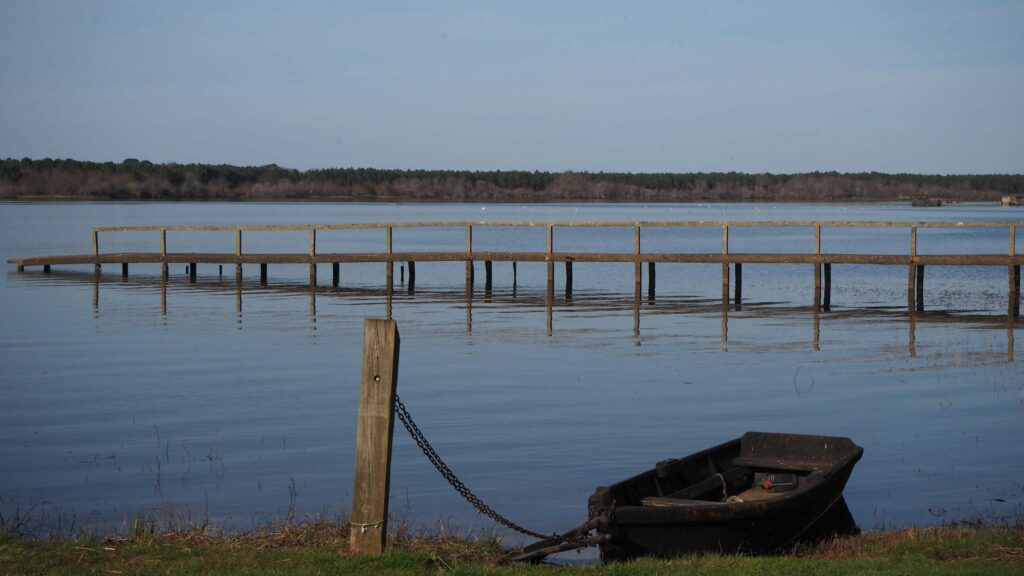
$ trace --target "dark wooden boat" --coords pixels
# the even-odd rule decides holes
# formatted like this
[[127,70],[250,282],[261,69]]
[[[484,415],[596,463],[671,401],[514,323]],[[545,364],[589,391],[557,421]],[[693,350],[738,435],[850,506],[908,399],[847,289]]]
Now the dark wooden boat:
[[652,469],[607,487],[598,487],[589,500],[589,518],[585,523],[565,533],[527,546],[516,559],[535,561],[555,553],[593,545],[599,545],[603,561],[625,560],[646,555],[668,557],[698,552],[763,554],[777,552],[797,543],[812,542],[834,535],[858,531],[841,493],[863,451],[848,438],[810,435],[748,432],[739,438],[682,458],[661,461]]
[[597,530],[602,559],[614,561],[649,555],[667,557],[696,552],[733,553],[772,553],[797,542],[817,539],[829,534],[856,530],[842,494],[853,468],[864,450],[847,438],[807,435],[749,432],[741,437],[686,457],[659,462],[655,468],[609,486],[597,488],[589,500],[589,522],[583,526]]

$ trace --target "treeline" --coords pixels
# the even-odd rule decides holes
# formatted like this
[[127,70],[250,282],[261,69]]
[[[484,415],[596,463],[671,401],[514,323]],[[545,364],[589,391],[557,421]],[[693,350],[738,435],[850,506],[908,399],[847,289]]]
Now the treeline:
[[267,200],[448,201],[462,202],[485,201],[605,201],[609,202],[706,201],[882,201],[925,197],[961,201],[994,201],[1005,195],[1024,195],[1024,175],[935,175],[819,172],[796,174],[696,173],[617,173],[498,171],[394,170],[363,168],[341,168],[300,171],[272,165],[244,166],[196,164],[158,164],[133,159],[102,163],[52,159],[32,160],[0,159],[0,199]]

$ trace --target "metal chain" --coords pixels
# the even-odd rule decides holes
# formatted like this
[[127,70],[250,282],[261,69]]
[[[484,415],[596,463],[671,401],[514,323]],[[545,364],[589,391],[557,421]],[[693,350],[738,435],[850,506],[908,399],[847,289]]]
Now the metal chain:
[[556,535],[544,534],[530,530],[516,524],[495,511],[469,490],[464,484],[444,462],[415,423],[405,406],[396,393],[394,400],[394,410],[400,420],[424,454],[433,465],[455,490],[475,508],[478,512],[487,516],[499,523],[514,530],[538,539],[560,538]]

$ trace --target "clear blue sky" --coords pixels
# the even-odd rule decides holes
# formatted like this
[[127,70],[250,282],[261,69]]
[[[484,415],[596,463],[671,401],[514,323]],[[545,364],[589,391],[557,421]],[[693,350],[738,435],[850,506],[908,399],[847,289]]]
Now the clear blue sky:
[[719,2],[448,2],[79,1],[3,0],[0,4],[0,157],[65,158],[104,161],[131,157],[153,161],[280,165],[297,168],[355,166],[389,168],[663,171],[797,172],[818,170],[941,173],[1024,173],[1024,2],[967,1]]

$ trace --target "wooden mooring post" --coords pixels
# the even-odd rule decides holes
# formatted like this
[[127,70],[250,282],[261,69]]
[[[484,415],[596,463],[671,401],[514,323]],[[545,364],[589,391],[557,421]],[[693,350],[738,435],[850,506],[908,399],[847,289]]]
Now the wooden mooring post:
[[394,424],[394,403],[398,372],[400,340],[396,322],[392,320],[366,319],[364,323],[364,340],[352,511],[350,523],[350,551],[356,554],[381,555],[384,549],[387,531],[391,452]]
[[265,286],[268,282],[268,263],[260,263],[260,284]]
[[415,261],[408,261],[407,263],[409,272],[408,281],[408,290],[410,294],[414,292],[415,289],[416,275]]
[[332,262],[332,287],[337,288],[340,282],[340,262]]
[[565,295],[567,300],[571,300],[572,296],[573,288],[573,262],[570,260],[566,260],[565,265]]
[[488,260],[484,261],[485,275],[485,291],[489,293],[492,289],[492,261]]
[[190,283],[195,283],[197,276],[197,267],[195,262],[191,262],[193,263],[189,263],[189,277]]

